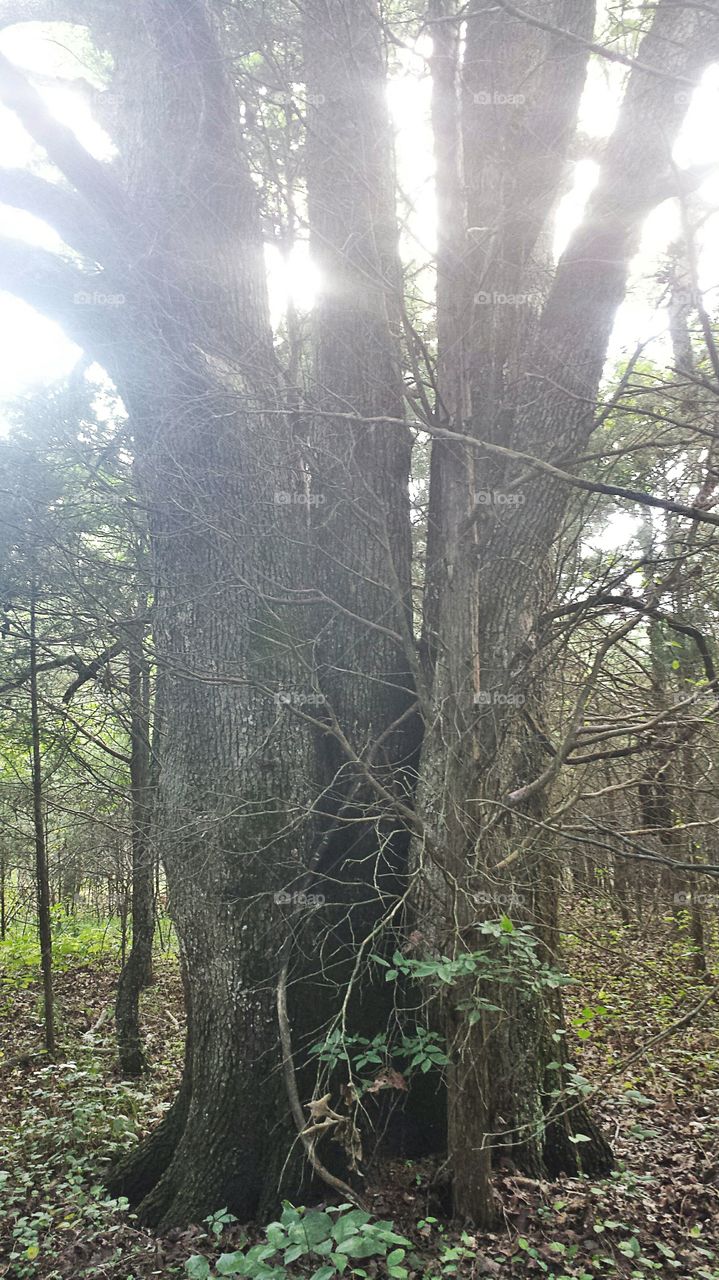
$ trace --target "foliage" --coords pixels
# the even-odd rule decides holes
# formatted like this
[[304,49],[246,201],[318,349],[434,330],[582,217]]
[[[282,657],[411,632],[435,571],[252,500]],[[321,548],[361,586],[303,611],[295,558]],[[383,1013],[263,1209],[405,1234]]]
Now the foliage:
[[[62,904],[55,904],[52,911],[53,965],[57,972],[63,972],[80,963],[84,963],[105,953],[119,954],[121,921],[115,918],[102,923],[88,914],[68,915]],[[9,929],[6,938],[0,942],[0,985],[29,986],[40,963],[40,950],[36,930],[17,925]]]
[[297,1208],[285,1201],[280,1219],[267,1225],[266,1242],[219,1256],[213,1270],[204,1255],[194,1255],[185,1263],[189,1280],[206,1280],[210,1277],[233,1276],[247,1277],[251,1280],[287,1280],[289,1265],[296,1262],[319,1263],[312,1275],[312,1280],[331,1280],[339,1276],[365,1277],[369,1274],[364,1267],[354,1265],[359,1260],[382,1259],[388,1276],[395,1280],[406,1280],[409,1274],[405,1261],[411,1242],[395,1231],[392,1221],[372,1221],[369,1213],[346,1204],[324,1210]]
[[79,1233],[90,1242],[98,1232],[112,1231],[112,1220],[127,1210],[127,1202],[110,1198],[102,1185],[102,1172],[110,1158],[133,1141],[145,1094],[133,1087],[108,1081],[91,1049],[79,1050],[76,1060],[42,1068],[34,1077],[32,1093],[23,1105],[21,1125],[11,1115],[0,1130],[0,1255],[5,1250],[17,1277],[32,1277],[41,1267],[43,1276],[53,1276],[47,1266],[68,1239]]
[[488,940],[488,945],[480,950],[461,952],[452,957],[445,955],[429,955],[422,958],[410,957],[397,949],[390,962],[375,953],[373,960],[386,969],[385,977],[388,982],[403,976],[426,984],[433,994],[445,994],[469,978],[475,985],[471,993],[457,1001],[457,1008],[466,1012],[470,1026],[479,1019],[483,1010],[496,1011],[500,1007],[481,993],[481,983],[513,986],[528,989],[554,989],[571,983],[572,979],[548,965],[539,958],[539,939],[529,926],[517,926],[505,915],[498,921],[481,921],[476,924],[474,931]]
[[403,1035],[398,1043],[393,1042],[387,1032],[378,1033],[372,1039],[359,1035],[347,1034],[338,1028],[333,1029],[324,1040],[312,1046],[311,1052],[321,1061],[333,1067],[344,1061],[349,1065],[353,1081],[360,1092],[371,1087],[374,1077],[364,1074],[367,1068],[386,1069],[392,1061],[408,1076],[418,1070],[425,1073],[435,1067],[444,1067],[449,1060],[443,1048],[443,1039],[438,1033],[418,1025],[411,1034]]

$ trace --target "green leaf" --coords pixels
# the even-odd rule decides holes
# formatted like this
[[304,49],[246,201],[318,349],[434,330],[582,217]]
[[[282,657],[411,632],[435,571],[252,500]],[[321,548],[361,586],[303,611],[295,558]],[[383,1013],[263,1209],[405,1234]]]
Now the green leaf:
[[237,1252],[223,1254],[219,1257],[215,1265],[217,1271],[219,1275],[236,1275],[241,1274],[240,1267],[244,1264],[245,1256],[244,1252],[236,1251]]
[[298,1222],[291,1227],[289,1233],[292,1242],[312,1247],[330,1238],[334,1224],[327,1213],[317,1210],[312,1210],[299,1218]]
[[195,1255],[186,1260],[185,1265],[185,1269],[190,1280],[206,1280],[210,1273],[210,1266],[208,1261],[203,1255]]
[[274,1255],[276,1251],[273,1245],[259,1244],[252,1247],[245,1256],[245,1260],[252,1264],[263,1263]]
[[384,1249],[381,1243],[365,1236],[354,1235],[340,1243],[335,1252],[353,1258],[369,1258],[383,1253]]
[[370,1219],[370,1214],[360,1209],[355,1209],[339,1217],[332,1227],[332,1236],[337,1243],[347,1239],[352,1235],[357,1233]]
[[336,1274],[336,1268],[332,1265],[324,1265],[315,1271],[310,1280],[331,1280]]
[[288,1240],[288,1235],[281,1223],[277,1222],[271,1222],[266,1229],[266,1234],[268,1242],[272,1244],[276,1250],[286,1247]]

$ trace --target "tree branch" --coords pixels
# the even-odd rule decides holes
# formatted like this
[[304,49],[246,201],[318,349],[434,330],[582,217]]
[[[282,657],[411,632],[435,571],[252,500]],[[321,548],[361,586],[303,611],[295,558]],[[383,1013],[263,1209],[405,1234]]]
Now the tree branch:
[[117,351],[122,346],[123,328],[119,318],[123,311],[124,299],[105,272],[91,275],[81,270],[71,262],[47,251],[5,238],[0,238],[0,284],[2,289],[17,296],[60,325],[69,337],[114,375]]
[[97,218],[92,215],[85,202],[71,189],[45,180],[27,170],[19,169],[0,169],[0,202],[25,211],[43,220],[57,232],[66,244],[84,256],[102,265],[111,255],[110,245],[100,232]]
[[0,28],[23,23],[38,22],[46,23],[53,22],[65,22],[69,24],[84,26],[88,25],[87,5],[74,4],[72,0],[0,0]]
[[[540,30],[558,35],[610,61],[680,85],[694,86],[694,81],[678,73],[674,74],[665,70],[658,66],[654,66],[593,41],[589,41],[569,30],[537,17],[517,7],[508,0],[493,0],[493,7],[499,7],[509,16]],[[715,9],[708,12],[718,17]]]
[[[476,438],[466,433],[422,422],[408,424],[405,420],[387,415],[366,416],[358,413],[325,411],[327,416],[356,423],[404,427],[408,425],[435,438],[454,442],[510,460],[519,461],[531,468],[584,491],[620,498],[677,514],[698,522],[719,526],[719,514],[696,506],[657,497],[644,491],[593,481],[564,470],[530,453]],[[290,410],[262,410],[275,416],[324,416],[322,410],[294,408]],[[486,508],[478,505],[468,518],[468,522],[477,518]],[[715,391],[713,384],[707,384]]]
[[131,229],[126,197],[110,172],[81,145],[71,130],[53,118],[40,95],[22,72],[0,52],[0,101],[16,113],[24,127],[71,184],[81,193],[89,205],[101,212],[108,224],[127,243]]
[[118,641],[105,650],[88,664],[80,664],[79,674],[64,692],[62,699],[63,704],[68,705],[77,691],[87,682],[94,679],[103,666],[113,658],[119,655],[127,646],[127,641]]

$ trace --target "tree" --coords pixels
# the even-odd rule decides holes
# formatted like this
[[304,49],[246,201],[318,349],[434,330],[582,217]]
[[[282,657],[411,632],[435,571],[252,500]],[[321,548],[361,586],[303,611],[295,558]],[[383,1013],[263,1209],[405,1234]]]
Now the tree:
[[[259,154],[249,95],[240,93],[225,45],[237,50],[237,20],[207,0],[137,0],[132,16],[98,5],[85,14],[49,0],[20,14],[86,22],[96,46],[112,54],[115,161],[98,163],[50,116],[26,77],[0,58],[0,93],[62,176],[55,183],[28,172],[2,175],[1,196],[50,220],[80,261],[6,243],[0,253],[9,287],[58,320],[112,376],[128,413],[140,503],[147,509],[152,565],[152,632],[162,699],[161,760],[150,831],[164,862],[180,948],[189,1027],[182,1087],[165,1121],[117,1170],[114,1185],[139,1203],[143,1220],[174,1226],[225,1205],[249,1218],[302,1179],[295,1126],[308,1150],[300,1104],[318,1085],[308,1045],[327,1028],[330,983],[393,924],[403,897],[404,850],[413,836],[413,926],[399,949],[395,975],[444,970],[450,1164],[458,1214],[488,1220],[490,1153],[505,1150],[528,1173],[607,1169],[611,1155],[568,1080],[556,968],[558,871],[547,800],[580,737],[588,699],[609,653],[643,623],[653,597],[608,628],[551,743],[547,624],[555,608],[556,554],[576,487],[597,487],[578,473],[591,434],[608,341],[645,214],[678,187],[670,156],[691,87],[717,48],[715,7],[661,2],[640,20],[645,38],[618,59],[631,65],[622,111],[585,217],[556,268],[547,247],[570,156],[595,17],[589,0],[510,5],[433,6],[437,183],[443,217],[438,262],[437,363],[426,366],[426,385],[439,391],[431,411],[400,283],[380,15],[374,3],[303,8],[308,109],[305,153],[310,240],[328,285],[314,313],[312,370],[304,400],[293,381],[307,365],[290,335],[291,377],[280,366],[270,330],[259,202],[248,159]],[[424,626],[418,646],[411,620],[410,439],[402,404],[403,358],[427,416],[412,425],[432,438]],[[137,747],[147,753],[143,674],[132,666]],[[142,780],[133,778],[138,855],[147,827]],[[292,128],[282,180],[300,187]],[[307,889],[328,886],[326,914],[308,910]],[[420,733],[414,701],[425,718],[416,810],[412,807]],[[0,0],[0,21],[19,17],[17,4]],[[254,34],[237,58],[253,69]]]
[[1,251],[10,286],[57,317],[111,373],[130,416],[143,495],[149,514],[154,580],[153,632],[163,687],[164,746],[157,802],[157,826],[185,967],[189,1028],[185,1086],[166,1126],[121,1176],[129,1190],[153,1191],[143,1207],[144,1216],[167,1223],[203,1215],[222,1201],[249,1216],[275,1191],[286,1148],[272,1128],[288,1112],[278,1074],[266,1077],[278,1043],[274,1001],[278,951],[290,924],[275,895],[307,868],[311,814],[304,783],[312,774],[310,735],[275,696],[301,685],[305,640],[302,627],[299,507],[276,498],[302,485],[294,442],[282,416],[265,414],[284,402],[272,347],[256,200],[242,151],[233,94],[219,52],[222,35],[213,13],[202,3],[188,4],[179,23],[174,7],[160,0],[139,6],[134,23],[102,11],[88,15],[96,42],[113,50],[115,91],[125,107],[116,132],[121,160],[113,172],[84,153],[72,134],[52,121],[36,93],[13,67],[2,63],[2,93],[74,190],[48,184],[40,190],[69,216],[60,233],[101,269],[90,281],[81,268],[38,255],[29,281],[19,279],[29,255],[11,244]]
[[[134,542],[143,520],[129,503],[122,463],[115,457],[123,426],[112,419],[100,425],[98,398],[91,384],[77,377],[44,398],[33,396],[10,407],[13,428],[0,453],[0,475],[5,501],[0,527],[4,610],[2,691],[9,699],[6,709],[16,714],[21,735],[27,723],[41,927],[41,956],[50,1007],[52,890],[47,849],[54,844],[57,873],[56,900],[72,913],[87,870],[82,853],[67,849],[67,833],[57,810],[62,788],[95,787],[95,806],[108,807],[123,830],[124,764],[137,777],[142,770],[140,734],[131,733],[140,715],[131,678],[128,683],[130,753],[124,756],[123,689],[112,690],[111,664],[129,647],[137,647],[137,627],[125,617],[142,576],[134,561]],[[134,911],[134,940],[147,963],[154,931],[152,865],[145,856],[133,887],[143,909],[142,889],[148,890],[147,915]],[[117,701],[113,707],[114,736],[97,708],[97,678],[107,681]],[[103,646],[103,633],[114,626],[115,638]],[[22,698],[29,695],[29,716],[23,715]],[[5,742],[12,745],[12,735],[6,726]]]
[[132,946],[119,978],[115,1011],[120,1068],[126,1076],[140,1075],[147,1065],[142,1046],[139,1007],[140,992],[151,982],[155,908],[154,877],[155,861],[151,839],[152,756],[150,674],[148,661],[144,649],[145,620],[142,616],[128,625],[128,680],[132,841]]
[[[502,3],[489,13],[474,5],[468,15],[462,82],[462,153],[467,196],[463,225],[472,247],[458,255],[456,242],[445,248],[464,307],[460,319],[445,311],[445,335],[462,332],[462,359],[446,344],[438,359],[448,361],[449,433],[434,446],[433,479],[442,497],[434,503],[433,563],[442,558],[429,648],[436,652],[431,733],[424,742],[419,805],[426,829],[417,853],[426,880],[424,924],[430,943],[439,938],[460,954],[481,948],[481,904],[508,893],[525,905],[520,917],[536,926],[550,958],[556,953],[556,867],[542,823],[550,790],[581,722],[588,691],[580,692],[561,745],[546,765],[538,732],[546,683],[539,620],[547,604],[549,558],[570,496],[567,486],[533,470],[532,460],[558,460],[570,471],[589,440],[607,346],[643,221],[656,202],[676,190],[670,154],[687,105],[677,83],[694,83],[716,52],[717,15],[659,3],[628,79],[621,115],[604,154],[600,179],[585,216],[554,272],[547,267],[546,238],[574,128],[594,16],[593,4],[523,7]],[[486,1147],[506,1143],[518,1165],[530,1174],[578,1168],[577,1137],[582,1138],[581,1168],[605,1170],[610,1157],[605,1143],[583,1110],[555,1107],[551,1074],[563,1030],[557,995],[512,985],[492,997],[499,1010],[468,1017],[466,983],[449,1011],[454,1059],[450,1080],[450,1151],[457,1211],[480,1221],[491,1216]],[[447,101],[452,79],[440,62],[435,114],[445,139],[453,127]],[[442,900],[444,930],[437,926],[436,903]]]

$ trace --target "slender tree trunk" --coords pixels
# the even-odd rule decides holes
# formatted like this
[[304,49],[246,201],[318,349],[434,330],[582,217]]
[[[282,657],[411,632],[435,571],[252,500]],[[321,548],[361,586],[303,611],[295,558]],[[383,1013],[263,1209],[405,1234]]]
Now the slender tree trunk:
[[7,929],[6,898],[6,855],[4,849],[0,854],[0,940],[5,941]]
[[154,931],[153,852],[150,840],[150,822],[151,814],[149,674],[144,649],[144,623],[140,622],[133,625],[128,654],[128,693],[130,716],[130,767],[132,846],[132,945],[118,982],[115,1012],[120,1069],[125,1076],[139,1076],[147,1066],[141,1036],[139,1004],[141,991],[152,981],[152,950]]
[[49,876],[43,802],[41,732],[38,693],[37,647],[37,620],[36,616],[37,584],[33,582],[31,590],[29,639],[30,645],[31,758],[32,774],[33,818],[35,842],[35,867],[37,902],[37,913],[43,987],[44,1023],[44,1041],[49,1056],[54,1056],[56,1048],[52,950],[51,910]]

